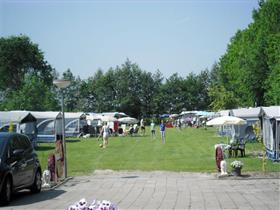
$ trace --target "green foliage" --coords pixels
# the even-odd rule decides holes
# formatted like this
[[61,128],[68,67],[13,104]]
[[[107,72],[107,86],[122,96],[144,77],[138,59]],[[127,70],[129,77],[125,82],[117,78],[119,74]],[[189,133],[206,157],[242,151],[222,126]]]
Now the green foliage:
[[157,92],[161,83],[160,73],[158,72],[154,75],[148,72],[142,71],[138,65],[128,60],[120,67],[111,68],[105,73],[99,69],[92,78],[91,77],[81,85],[81,92],[85,98],[85,104],[92,109],[89,111],[100,112],[104,112],[117,111],[124,112],[131,116],[138,117],[142,115],[145,116],[153,114],[154,110],[153,108],[154,96]]
[[52,86],[53,74],[53,70],[49,64],[44,59],[43,53],[42,53],[37,44],[32,43],[27,36],[13,36],[6,38],[0,38],[0,108],[7,110],[15,109],[36,110],[56,109],[56,102],[50,89]]
[[210,106],[213,111],[218,111],[224,109],[224,108],[231,109],[237,106],[238,104],[238,102],[233,92],[229,91],[225,91],[227,90],[222,86],[212,86],[209,91],[209,96],[214,99],[210,105]]
[[52,76],[51,74],[52,70],[51,68],[44,59],[43,54],[39,48],[37,44],[32,43],[27,36],[12,36],[8,38],[0,38],[0,90],[7,90],[5,89],[14,90],[19,90],[22,85],[24,76],[28,73],[36,76],[43,80],[46,84],[51,85],[52,83]]
[[271,70],[271,73],[265,83],[267,90],[265,94],[265,100],[267,104],[280,104],[280,53],[280,44],[279,46],[280,40],[280,33],[276,34],[269,37],[269,44],[267,50],[266,48],[266,53],[268,60],[268,65]]
[[[66,89],[62,90],[64,95],[64,99],[65,111],[72,112],[81,110],[80,107],[82,105],[82,101],[83,101],[81,97],[80,92],[82,80],[78,77],[76,78],[73,74],[70,69],[66,69],[68,70],[63,73],[63,79],[71,81],[70,82],[70,84]],[[57,96],[61,96],[60,95],[58,88],[57,89]]]
[[5,101],[4,101],[2,105],[4,107],[9,110],[32,110],[37,111],[54,110],[58,110],[58,106],[57,105],[58,103],[55,98],[55,94],[51,91],[50,92],[49,87],[46,86],[43,81],[41,81],[38,77],[30,75],[26,75],[21,89],[17,91],[13,91],[7,98],[9,99]]
[[178,113],[184,107],[184,103],[183,103],[185,95],[184,93],[184,89],[183,78],[178,76],[178,74],[176,73],[169,77],[166,81],[166,83],[161,86],[159,94],[156,97],[157,105],[159,112],[161,109],[162,113]]
[[272,105],[279,104],[279,79],[280,75],[279,71],[280,53],[279,47],[280,27],[280,20],[279,16],[280,12],[280,1],[269,0],[260,2],[260,9],[253,11],[253,16],[254,22],[249,25],[246,29],[237,32],[229,44],[226,52],[221,58],[218,65],[213,70],[215,81],[212,85],[209,94],[212,100],[211,107],[215,109],[224,109],[235,108],[245,106],[253,106]]

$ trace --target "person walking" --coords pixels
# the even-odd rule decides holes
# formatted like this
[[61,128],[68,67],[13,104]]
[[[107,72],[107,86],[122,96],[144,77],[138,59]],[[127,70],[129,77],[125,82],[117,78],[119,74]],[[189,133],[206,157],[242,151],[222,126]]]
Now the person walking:
[[178,123],[178,127],[180,131],[181,129],[181,125],[182,127],[181,120],[179,118],[178,121],[177,120]]
[[100,144],[100,147],[105,148],[106,148],[107,144],[108,146],[108,142],[110,131],[110,130],[109,126],[107,122],[104,123],[106,124],[104,124],[100,133],[100,137],[102,134],[103,138],[103,144]]
[[143,117],[140,122],[140,126],[142,135],[145,135],[145,123]]
[[155,124],[152,119],[150,126],[151,134],[152,138],[153,138],[157,137],[155,135]]
[[161,136],[162,142],[163,143],[165,144],[166,139],[165,138],[165,124],[163,120],[161,120],[160,129]]

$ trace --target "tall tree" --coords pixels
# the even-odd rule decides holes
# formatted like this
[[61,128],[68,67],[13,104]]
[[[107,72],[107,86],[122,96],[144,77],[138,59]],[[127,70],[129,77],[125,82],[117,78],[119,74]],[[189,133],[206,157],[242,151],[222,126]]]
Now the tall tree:
[[63,74],[63,79],[68,80],[70,81],[70,85],[64,90],[62,90],[64,95],[65,101],[65,110],[69,112],[77,111],[81,111],[81,107],[79,107],[80,104],[82,99],[80,94],[81,84],[82,82],[80,78],[78,77],[76,78],[73,74],[70,69],[67,69]]
[[226,52],[221,58],[218,67],[218,81],[215,85],[216,87],[211,86],[210,91],[212,102],[212,107],[219,107],[223,105],[221,108],[231,108],[241,106],[256,106],[279,104],[279,97],[276,95],[279,90],[279,51],[280,15],[280,1],[272,0],[268,0],[266,1],[260,1],[260,5],[259,9],[253,11],[253,22],[245,29],[236,33],[229,44]]
[[21,89],[17,91],[13,91],[9,96],[8,100],[6,100],[1,104],[0,108],[6,110],[27,110],[38,111],[55,110],[59,110],[58,102],[56,99],[56,94],[42,81],[37,76],[31,75],[26,75]]
[[0,38],[0,90],[19,90],[22,86],[25,75],[27,73],[34,75],[41,79],[46,84],[50,86],[52,83],[53,78],[52,75],[52,69],[50,65],[44,60],[43,52],[39,49],[38,45],[31,42],[27,36],[13,36],[6,38]]
[[[54,71],[50,65],[44,60],[43,52],[39,49],[38,45],[33,43],[27,36],[13,36],[6,38],[0,38],[0,107],[7,110],[14,109],[23,109],[42,110],[42,108],[55,109],[56,105],[53,95],[50,90],[52,89],[52,83]],[[50,98],[49,102],[44,100],[47,94]],[[40,99],[36,105],[31,99],[37,102],[36,95]],[[45,104],[38,103],[45,101]]]

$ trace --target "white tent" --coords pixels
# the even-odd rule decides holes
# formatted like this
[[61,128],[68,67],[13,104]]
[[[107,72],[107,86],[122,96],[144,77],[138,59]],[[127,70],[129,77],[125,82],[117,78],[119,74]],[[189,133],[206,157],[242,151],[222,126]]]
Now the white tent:
[[260,123],[259,117],[261,109],[260,107],[256,107],[254,108],[246,108],[234,109],[230,111],[230,116],[233,116],[241,118],[245,120],[246,120],[246,124],[237,126],[234,126],[236,136],[239,138],[240,138],[248,140],[255,140],[256,138],[256,134],[255,134],[253,129],[253,125],[256,124]]
[[267,157],[273,160],[279,160],[279,156],[280,132],[280,106],[272,106],[270,107],[263,107],[262,106],[260,115],[262,123],[262,127],[263,141],[266,148]]

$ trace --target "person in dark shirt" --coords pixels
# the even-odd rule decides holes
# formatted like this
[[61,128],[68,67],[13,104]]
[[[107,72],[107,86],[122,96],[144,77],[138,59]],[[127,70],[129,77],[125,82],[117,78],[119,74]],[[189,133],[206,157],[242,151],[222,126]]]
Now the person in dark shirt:
[[162,142],[163,143],[165,143],[165,139],[166,141],[165,136],[165,124],[163,120],[161,120],[160,129],[161,136]]

